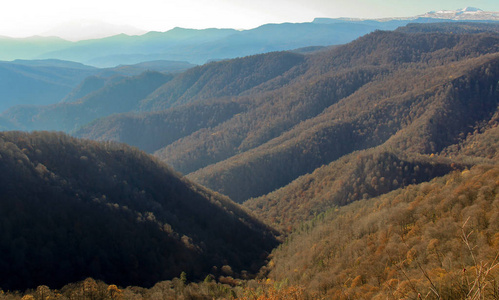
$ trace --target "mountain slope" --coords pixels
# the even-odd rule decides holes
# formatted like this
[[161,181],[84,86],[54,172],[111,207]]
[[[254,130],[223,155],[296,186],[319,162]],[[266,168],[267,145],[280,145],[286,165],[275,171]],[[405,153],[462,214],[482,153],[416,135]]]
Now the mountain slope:
[[69,132],[96,119],[115,113],[138,111],[157,111],[202,100],[205,101],[211,98],[235,96],[248,91],[272,79],[277,78],[290,69],[304,61],[304,55],[283,52],[260,55],[239,59],[229,62],[219,62],[193,68],[181,74],[175,75],[167,75],[151,72],[117,81],[118,77],[105,78],[99,77],[89,77],[70,93],[64,103],[52,106],[15,108],[6,112],[2,115],[18,124],[21,130],[56,130]]
[[[456,171],[446,176],[428,182],[403,188],[374,199],[362,200],[344,207],[333,209],[304,224],[280,247],[273,254],[273,260],[268,264],[270,280],[303,286],[310,293],[317,292],[325,298],[346,299],[395,299],[402,298],[417,299],[421,294],[430,298],[453,299],[463,299],[473,294],[488,299],[494,299],[497,293],[493,283],[499,278],[498,270],[490,267],[497,262],[499,230],[499,204],[497,200],[499,169],[497,165],[481,165],[465,171]],[[486,275],[477,271],[490,269]]]
[[[388,142],[378,147],[361,151],[354,152],[315,170],[311,173],[300,177],[288,185],[267,195],[246,201],[244,205],[271,224],[287,231],[294,229],[302,222],[312,219],[316,215],[324,212],[333,206],[341,206],[354,201],[370,198],[407,185],[422,181],[426,181],[434,177],[443,175],[453,169],[480,164],[493,164],[499,155],[497,151],[499,142],[498,112],[496,111],[490,118],[478,123],[467,135],[461,133],[455,143],[443,149],[438,156],[419,155],[401,152]],[[409,136],[416,134],[408,132]]]
[[82,80],[86,77],[95,73],[97,69],[79,64],[69,62],[57,61],[15,61],[13,62],[0,62],[0,92],[2,95],[2,100],[0,103],[0,112],[1,112],[15,105],[46,105],[59,102],[66,94]]
[[214,127],[246,109],[241,105],[234,102],[226,101],[228,102],[216,102],[211,105],[199,104],[187,105],[165,111],[152,113],[130,114],[118,114],[97,120],[77,130],[73,135],[83,138],[106,141],[119,141],[139,148],[147,152],[152,153],[157,150],[197,131],[206,128]]
[[138,75],[146,71],[155,71],[165,73],[179,73],[189,69],[196,66],[187,62],[181,61],[154,60],[156,61],[144,61],[136,64],[128,65],[124,65],[122,64],[112,68],[103,69],[99,74],[101,76],[110,76],[118,74],[122,74],[127,76],[131,76]]
[[[304,122],[277,138],[249,151],[190,174],[190,178],[228,195],[238,201],[267,193],[290,182],[297,177],[353,151],[379,145],[391,139],[390,144],[396,148],[424,153],[436,152],[455,142],[458,135],[476,122],[495,112],[497,102],[496,86],[498,55],[453,63],[451,68],[438,66],[421,69],[420,65],[413,69],[403,64],[404,69],[395,71],[399,62],[389,62],[394,59],[405,61],[408,57],[399,53],[406,48],[389,48],[381,53],[382,43],[372,43],[381,47],[366,56],[360,53],[349,56],[350,64],[357,56],[363,64],[367,59],[376,64],[383,63],[393,69],[390,75],[381,76],[352,95],[334,104],[317,117]],[[474,42],[474,38],[456,47],[460,50],[440,50],[438,46],[433,55],[416,53],[415,60],[423,59],[438,65],[439,61],[458,58],[467,45]],[[476,48],[484,47],[485,51],[496,52],[497,43],[484,36],[483,43],[477,43]],[[378,37],[387,38],[392,33],[377,33],[365,38],[367,40]],[[330,65],[337,66],[336,60],[342,61],[340,56],[329,56],[334,58]],[[407,35],[407,42],[416,43],[416,36]],[[362,49],[354,44],[344,47],[348,49]],[[454,123],[455,118],[462,120],[458,125]],[[330,64],[322,58],[323,66]],[[445,132],[439,128],[449,128]],[[467,39],[461,35],[462,42]],[[430,40],[437,37],[427,36]]]
[[261,55],[257,55],[226,61],[208,64],[191,69],[178,76],[174,79],[161,87],[148,97],[141,102],[140,109],[144,111],[154,111],[167,109],[171,107],[199,100],[232,96],[236,96],[270,80],[282,75],[290,69],[298,65],[304,61],[304,56],[297,54],[285,52],[279,52]]
[[124,79],[124,76],[115,76],[108,78],[97,76],[88,76],[77,86],[63,98],[61,102],[75,102],[94,92],[95,92],[104,87],[105,85],[118,82]]
[[200,279],[224,265],[230,265],[235,272],[247,271],[256,272],[265,252],[276,245],[270,230],[228,199],[181,178],[169,168],[144,153],[121,144],[105,144],[75,139],[62,134],[43,132],[28,133],[8,132],[0,134],[1,202],[0,266],[3,270],[0,281],[2,289],[24,289],[44,284],[56,287],[91,276],[117,284],[150,286],[160,280],[174,277],[185,271],[193,279]]
[[[455,143],[477,123],[486,120],[495,112],[497,104],[497,71],[499,43],[498,35],[490,32],[490,24],[484,24],[483,33],[463,34],[424,32],[375,32],[346,45],[304,56],[294,56],[284,53],[269,54],[207,65],[189,70],[155,91],[154,107],[161,109],[196,100],[198,110],[204,105],[207,110],[220,100],[208,98],[232,96],[231,101],[239,104],[242,110],[226,119],[188,134],[165,140],[165,146],[155,152],[158,157],[189,177],[240,202],[252,197],[258,197],[286,185],[298,177],[354,151],[382,145],[403,151],[427,154],[435,153]],[[105,136],[120,140],[127,138],[126,130],[122,130],[103,120],[86,127],[86,137],[98,139]],[[287,64],[287,59],[283,59],[285,67],[279,74],[266,77],[242,70],[236,73],[229,72],[251,62],[255,63],[250,70],[257,72],[268,69],[269,57],[298,57],[297,63]],[[243,90],[229,90],[228,87],[252,77],[265,78]],[[107,128],[120,131],[120,137],[108,135],[101,130]],[[145,128],[160,128],[167,123],[155,122]],[[435,24],[435,31],[454,28]],[[145,125],[147,117],[143,114],[141,123]],[[482,25],[474,24],[472,28],[479,30]],[[425,31],[432,26],[422,25]],[[460,24],[465,29],[470,24]]]
[[126,77],[137,76],[145,72],[150,71],[165,73],[179,73],[195,66],[185,62],[163,61],[150,61],[132,65],[122,65],[112,68],[101,69],[93,76],[87,76],[84,80],[62,99],[62,102],[75,102],[96,91],[102,88],[106,85],[116,83],[122,80]]
[[[174,143],[154,153],[160,158],[166,160],[181,172],[189,173],[209,165],[226,159],[257,147],[280,135],[306,119],[317,116],[327,107],[350,95],[379,73],[384,73],[383,68],[367,68],[348,69],[341,72],[314,77],[309,84],[299,81],[294,84],[290,84],[276,90],[242,97],[238,100],[247,105],[247,110],[224,123],[204,131],[197,132]],[[298,65],[297,70],[292,70],[275,81],[279,82],[293,80],[285,77],[296,77],[303,73]],[[266,86],[279,86],[277,82],[269,81]],[[268,87],[262,86],[264,90]]]
[[350,203],[364,199],[369,199],[409,185],[428,181],[436,177],[442,176],[457,168],[463,167],[449,159],[428,157],[428,156],[390,152],[383,145],[375,148],[354,152],[317,169],[309,174],[303,175],[282,188],[263,196],[245,201],[244,205],[268,223],[286,232],[291,232],[306,222],[336,206],[344,206]]

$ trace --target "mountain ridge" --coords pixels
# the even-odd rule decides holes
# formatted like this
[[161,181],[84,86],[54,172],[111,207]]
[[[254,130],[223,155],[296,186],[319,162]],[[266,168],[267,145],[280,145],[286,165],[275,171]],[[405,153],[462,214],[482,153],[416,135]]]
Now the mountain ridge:
[[60,39],[37,37],[22,39],[0,39],[0,44],[4,49],[0,56],[1,60],[9,60],[18,58],[29,59],[55,58],[75,61],[99,67],[113,67],[120,64],[133,64],[148,60],[166,60],[187,61],[194,64],[203,64],[209,61],[239,57],[273,51],[280,51],[311,46],[327,46],[347,43],[363,35],[376,30],[392,30],[410,23],[425,23],[457,21],[473,21],[473,17],[463,18],[466,16],[483,15],[478,21],[498,22],[499,18],[498,14],[493,12],[479,12],[457,11],[451,16],[439,15],[435,13],[409,18],[375,19],[359,19],[341,18],[335,19],[317,18],[310,22],[300,23],[265,24],[255,28],[244,30],[210,28],[206,29],[196,29],[176,28],[163,32],[149,32],[139,36],[117,35],[100,39],[83,40],[76,42],[71,42]]

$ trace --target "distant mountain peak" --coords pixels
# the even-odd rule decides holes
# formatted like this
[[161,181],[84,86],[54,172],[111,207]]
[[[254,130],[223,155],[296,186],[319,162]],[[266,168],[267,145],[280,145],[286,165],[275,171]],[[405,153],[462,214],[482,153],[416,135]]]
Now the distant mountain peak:
[[465,7],[465,8],[454,10],[448,10],[432,11],[422,15],[418,16],[424,18],[444,19],[453,20],[482,20],[499,21],[499,12],[488,12],[478,8],[474,7]]
[[484,11],[478,8],[472,7],[466,7],[460,10],[463,12],[482,12]]
[[335,23],[350,22],[375,21],[382,22],[398,20],[396,21],[416,20],[420,18],[433,19],[464,21],[499,21],[499,12],[485,11],[479,8],[473,7],[465,7],[465,8],[454,10],[448,10],[430,11],[424,14],[410,17],[396,17],[372,19],[366,18],[315,18],[312,23],[323,23],[330,24]]

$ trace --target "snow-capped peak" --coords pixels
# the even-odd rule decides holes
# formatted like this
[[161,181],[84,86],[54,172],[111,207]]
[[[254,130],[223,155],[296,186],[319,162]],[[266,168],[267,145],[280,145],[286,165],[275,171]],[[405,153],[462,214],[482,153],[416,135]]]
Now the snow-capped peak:
[[471,20],[494,20],[499,21],[499,12],[486,12],[478,8],[472,7],[466,7],[466,8],[455,10],[450,10],[432,11],[418,17],[431,18],[453,20],[464,20],[462,21]]
[[472,7],[466,7],[466,8],[459,10],[462,12],[482,12],[484,11],[478,8]]

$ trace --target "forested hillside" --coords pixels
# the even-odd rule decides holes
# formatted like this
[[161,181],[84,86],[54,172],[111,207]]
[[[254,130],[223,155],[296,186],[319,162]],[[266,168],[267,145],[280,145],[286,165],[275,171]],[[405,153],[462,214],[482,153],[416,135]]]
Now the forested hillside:
[[80,140],[58,133],[38,132],[32,133],[9,132],[0,134],[0,244],[0,288],[5,289],[24,289],[43,284],[56,287],[90,277],[122,285],[151,286],[158,281],[175,277],[184,272],[192,279],[202,280],[207,274],[224,274],[221,270],[231,270],[231,275],[243,273],[247,276],[256,273],[268,253],[277,244],[272,231],[227,198],[181,178],[172,170],[152,157],[136,149],[120,144]]
[[[364,199],[342,207],[334,206],[297,227],[284,243],[273,252],[269,264],[261,271],[264,281],[244,280],[235,280],[231,277],[207,277],[204,282],[187,284],[185,276],[169,281],[159,282],[149,289],[131,286],[122,288],[89,278],[84,281],[64,286],[61,290],[50,290],[46,285],[21,293],[0,293],[0,299],[20,299],[23,294],[32,295],[36,300],[48,295],[56,299],[86,297],[105,299],[120,297],[127,299],[161,297],[165,299],[177,299],[183,297],[201,299],[354,299],[383,299],[418,298],[420,294],[432,299],[467,299],[472,295],[484,299],[496,299],[498,295],[495,283],[499,278],[497,266],[499,221],[497,199],[499,170],[495,160],[488,163],[462,170],[456,170],[445,176],[423,183],[396,190],[376,198]],[[377,152],[372,156],[381,159],[390,157],[390,163],[397,159],[392,155]]]
[[116,114],[109,117],[97,120],[79,129],[75,134],[84,138],[91,138],[104,141],[108,140],[115,141],[120,141],[133,146],[139,147],[145,151],[152,153],[165,145],[170,144],[181,138],[188,136],[194,132],[207,128],[214,127],[239,113],[245,111],[245,105],[230,101],[219,101],[209,105],[197,103],[197,104],[186,105],[168,110],[151,113],[144,113],[134,114],[130,113],[120,114]]
[[[451,79],[433,103],[431,94],[440,88],[428,78],[425,100],[431,103],[418,121],[413,111],[404,122],[408,126],[399,131],[378,147],[351,153],[296,180],[275,192],[244,202],[247,206],[270,223],[290,233],[287,239],[272,255],[273,259],[267,267],[269,280],[293,287],[305,287],[296,298],[373,299],[427,298],[432,299],[498,299],[499,259],[497,201],[498,185],[497,148],[499,141],[497,101],[499,100],[496,74],[487,77],[499,69],[496,55],[486,55],[481,58],[461,61],[472,68],[459,76],[443,72],[449,65],[445,65],[439,72],[429,74],[434,81],[439,75]],[[390,122],[396,122],[398,114],[392,114]],[[478,63],[481,59],[487,59],[485,65]],[[450,64],[451,69],[458,69],[456,64]],[[411,90],[400,84],[399,88]]]
[[[77,136],[100,140],[109,139],[129,142],[148,151],[156,151],[155,155],[189,177],[240,202],[252,197],[264,195],[323,165],[328,164],[351,152],[383,145],[402,151],[425,154],[436,153],[455,143],[468,134],[477,123],[486,121],[496,110],[498,98],[497,88],[499,37],[492,31],[497,25],[486,24],[435,25],[435,32],[428,32],[431,25],[410,25],[411,29],[393,32],[377,31],[348,44],[308,55],[274,53],[215,63],[189,70],[163,85],[140,102],[141,109],[165,109],[175,105],[175,111],[181,111],[184,103],[196,102],[196,111],[213,111],[215,107],[231,102],[240,107],[237,111],[228,111],[219,122],[211,122],[209,113],[198,119],[199,127],[190,127],[187,119],[176,119],[175,124],[158,119],[158,114],[126,115],[99,120],[77,132]],[[130,124],[151,133],[151,138],[136,139]],[[162,132],[178,132],[178,128],[193,128],[167,137]],[[465,33],[459,34],[444,32],[460,26]],[[467,33],[469,28],[478,33]]]
[[329,298],[342,299],[417,299],[419,295],[433,299],[468,299],[475,296],[484,299],[497,299],[498,293],[496,283],[499,277],[499,270],[496,265],[499,253],[499,203],[497,199],[499,168],[495,165],[486,165],[462,171],[455,171],[444,177],[396,191],[374,199],[362,200],[342,208],[332,209],[300,227],[273,255],[269,277],[278,281],[285,280],[291,284],[305,286],[309,292],[318,291]]
[[[16,132],[0,133],[0,223],[0,267],[7,272],[0,276],[1,289],[21,289],[47,284],[21,293],[0,293],[0,299],[46,300],[47,296],[57,299],[254,299],[499,299],[499,179],[499,26],[494,24],[414,24],[393,32],[377,31],[342,46],[301,53],[277,52],[206,64],[172,76],[151,71],[132,78],[88,78],[60,105],[10,112],[0,125],[8,128],[13,120],[21,124],[54,124],[62,119],[64,128],[85,140],[58,133],[41,132],[27,133]],[[124,142],[155,154],[151,155],[108,140]],[[174,169],[187,175],[182,178]]]
[[104,77],[96,75],[86,77],[84,80],[83,80],[69,93],[63,98],[61,102],[76,102],[92,93],[97,91],[107,85],[119,82],[125,78],[125,76],[116,75],[109,77]]
[[409,185],[428,181],[436,177],[442,176],[453,170],[463,168],[463,165],[457,164],[451,160],[440,157],[430,157],[422,155],[409,155],[399,152],[393,152],[383,147],[379,147],[361,151],[354,152],[295,180],[287,186],[261,197],[250,199],[243,204],[270,224],[287,232],[291,232],[304,222],[312,219],[319,214],[326,212],[332,207],[343,206],[359,200],[372,198]]
[[140,110],[145,111],[154,111],[167,109],[171,107],[200,100],[233,96],[236,96],[242,93],[260,85],[281,75],[290,69],[304,61],[303,55],[285,52],[277,52],[261,55],[257,55],[209,64],[190,69],[166,84],[162,86],[146,98],[140,104]]
[[[325,109],[323,113],[300,124],[288,131],[256,148],[190,174],[190,178],[228,195],[237,201],[265,194],[322,165],[333,161],[350,152],[379,145],[386,142],[397,149],[430,154],[456,142],[460,134],[466,134],[475,123],[488,117],[495,112],[499,95],[497,89],[498,56],[493,54],[478,58],[460,58],[459,51],[468,51],[471,42],[481,48],[481,43],[461,37],[462,49],[459,44],[450,49],[436,49],[432,58],[431,52],[424,55],[411,48],[403,48],[403,41],[397,41],[396,45],[402,45],[400,49],[389,48],[382,52],[373,51],[371,56],[359,53],[359,63],[365,64],[372,59],[374,64],[380,64],[389,70],[386,75],[379,74],[377,78],[347,97]],[[411,57],[401,51],[414,51],[416,63],[382,61]],[[370,44],[382,46],[388,33],[375,33],[365,38],[380,39]],[[491,37],[495,42],[496,37],[483,36],[486,50],[496,51],[497,43],[488,44]],[[167,161],[181,171],[178,159]],[[405,36],[405,41],[414,44],[417,37]],[[421,35],[420,38],[431,40],[435,37]],[[357,58],[354,54],[350,59],[350,63]],[[418,63],[423,55],[425,62]],[[331,66],[339,65],[332,60]],[[183,151],[183,155],[187,156],[189,152]],[[456,124],[455,119],[461,120]]]
[[460,160],[469,160],[470,158],[483,160],[490,163],[490,160],[496,160],[499,156],[499,112],[496,112],[490,119],[477,124],[474,128],[473,132],[470,132],[467,136],[462,138],[459,143],[450,146],[444,149],[440,154]]

